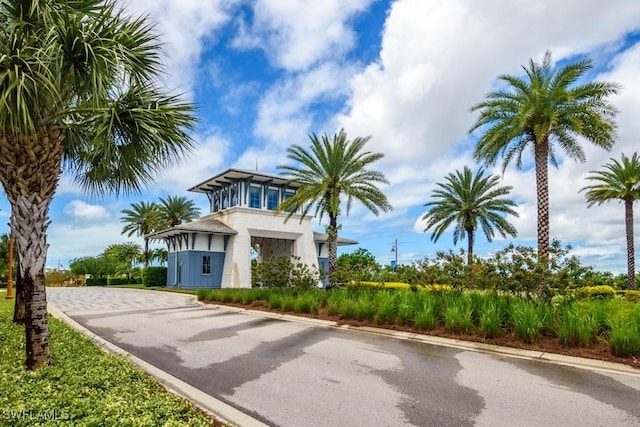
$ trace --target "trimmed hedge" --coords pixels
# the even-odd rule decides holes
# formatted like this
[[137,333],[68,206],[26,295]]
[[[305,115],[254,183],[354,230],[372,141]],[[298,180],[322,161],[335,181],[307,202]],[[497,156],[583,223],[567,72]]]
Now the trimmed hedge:
[[104,277],[99,277],[101,278],[87,278],[85,282],[86,287],[87,286],[107,286],[108,279]]
[[575,293],[576,298],[581,299],[614,299],[616,295],[616,291],[613,287],[606,285],[601,285],[599,286],[587,286],[576,290]]
[[107,284],[108,286],[119,285],[125,285],[130,284],[135,281],[134,280],[127,278],[113,277],[109,277],[107,280]]
[[155,266],[151,266],[143,269],[142,272],[142,285],[149,287],[162,287],[166,286],[167,272],[167,267]]

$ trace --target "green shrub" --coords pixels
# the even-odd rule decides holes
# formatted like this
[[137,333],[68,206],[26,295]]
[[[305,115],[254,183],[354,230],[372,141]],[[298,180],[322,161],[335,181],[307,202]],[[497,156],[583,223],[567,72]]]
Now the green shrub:
[[282,294],[281,306],[281,310],[284,311],[294,311],[295,303],[296,299],[295,296],[288,294],[284,294],[283,296]]
[[613,299],[617,293],[613,287],[606,285],[601,285],[599,286],[587,286],[577,289],[575,293],[576,298],[581,299],[598,299],[602,300],[607,299]]
[[584,347],[591,343],[597,336],[599,322],[596,316],[592,313],[585,312],[576,305],[564,306],[562,311],[558,313],[557,334],[561,344],[573,347]]
[[353,319],[357,318],[358,314],[358,308],[357,304],[354,300],[350,299],[344,299],[340,305],[340,314],[341,318],[346,319]]
[[377,324],[389,324],[393,323],[396,315],[397,307],[397,303],[394,294],[388,291],[379,291],[374,297],[374,303],[376,307],[376,314],[374,315],[374,319]]
[[470,306],[466,304],[462,298],[458,300],[452,300],[455,302],[447,304],[445,309],[444,320],[446,330],[453,333],[469,332],[473,331],[472,311]]
[[86,287],[87,286],[107,286],[107,278],[105,277],[101,277],[99,278],[87,278],[85,282]]
[[610,323],[611,329],[609,336],[609,343],[612,354],[619,357],[628,357],[640,355],[640,311],[633,316],[625,316],[619,315],[612,318]]
[[280,309],[282,304],[282,295],[278,293],[274,293],[269,296],[268,300],[269,308],[272,309]]
[[632,302],[636,303],[640,302],[640,291],[636,290],[627,290],[624,295],[624,299],[630,302]]
[[494,338],[498,336],[502,328],[503,314],[497,301],[489,301],[491,300],[485,302],[481,308],[479,319],[479,327],[480,331],[484,336],[486,338]]
[[541,332],[545,322],[545,313],[538,309],[536,305],[528,301],[522,300],[515,300],[511,307],[510,317],[517,337],[527,343],[533,343],[537,339]]
[[270,258],[261,262],[253,261],[251,268],[251,276],[252,286],[256,287],[277,288],[292,288],[304,290],[315,289],[321,280],[321,274],[317,268],[309,266],[301,262],[299,257],[293,256],[279,256]]
[[149,287],[162,287],[166,286],[167,272],[167,267],[157,266],[147,266],[142,271],[142,285]]
[[132,284],[132,279],[127,278],[115,277],[108,277],[107,280],[107,285],[110,286],[114,286]]
[[439,324],[440,300],[439,296],[429,293],[422,293],[419,297],[416,303],[417,306],[414,317],[414,323],[417,328],[429,330],[433,329]]

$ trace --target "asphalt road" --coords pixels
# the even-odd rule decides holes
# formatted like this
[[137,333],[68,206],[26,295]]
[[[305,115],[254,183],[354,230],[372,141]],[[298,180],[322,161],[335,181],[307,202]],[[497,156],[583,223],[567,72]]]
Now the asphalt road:
[[269,425],[294,426],[640,426],[640,376],[597,372],[535,361],[498,356],[301,322],[294,322],[197,303],[192,296],[140,290],[87,287],[85,288],[47,288],[48,300],[74,320],[108,341],[214,397]]

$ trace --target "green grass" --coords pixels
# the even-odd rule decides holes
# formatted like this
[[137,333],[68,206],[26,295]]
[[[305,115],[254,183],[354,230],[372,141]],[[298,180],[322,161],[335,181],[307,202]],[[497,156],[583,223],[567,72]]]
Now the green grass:
[[130,426],[205,426],[212,425],[212,421],[199,412],[188,402],[166,391],[151,377],[122,357],[106,353],[81,334],[55,318],[49,317],[52,363],[35,371],[28,371],[24,366],[24,327],[12,323],[13,301],[6,301],[3,297],[0,301],[0,411],[0,423],[5,422],[12,426],[107,425]]

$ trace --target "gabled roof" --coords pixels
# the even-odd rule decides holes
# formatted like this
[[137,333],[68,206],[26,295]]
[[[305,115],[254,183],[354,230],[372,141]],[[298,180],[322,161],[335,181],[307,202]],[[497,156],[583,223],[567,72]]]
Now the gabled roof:
[[238,169],[229,169],[192,187],[188,191],[203,193],[208,193],[214,190],[238,181],[250,179],[252,181],[262,183],[272,183],[276,185],[286,185],[293,188],[297,188],[301,185],[295,182],[288,182],[288,179],[282,176],[263,172]]
[[[337,243],[338,246],[342,246],[358,244],[360,242],[353,240],[350,239],[339,237],[338,236]],[[324,243],[328,240],[328,235],[323,233],[315,232],[314,233],[314,241],[317,243]]]
[[195,221],[178,225],[164,230],[146,235],[146,237],[152,240],[159,240],[168,237],[188,233],[196,232],[208,234],[235,235],[237,231],[229,227],[220,221],[209,217],[205,217]]

